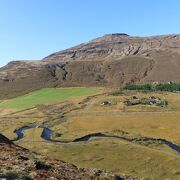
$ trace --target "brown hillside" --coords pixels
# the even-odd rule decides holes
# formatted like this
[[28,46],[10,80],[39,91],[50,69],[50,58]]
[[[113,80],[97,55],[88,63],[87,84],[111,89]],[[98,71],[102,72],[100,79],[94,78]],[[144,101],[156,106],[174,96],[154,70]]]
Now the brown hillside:
[[142,83],[143,82],[166,82],[171,81],[176,82],[180,82],[180,35],[152,36],[154,37],[133,37],[126,34],[110,34],[96,39],[69,49],[52,54],[41,61],[17,61],[11,62],[6,66],[0,69],[0,98],[11,97],[37,89],[45,87],[79,86],[115,86],[117,87],[128,82]]

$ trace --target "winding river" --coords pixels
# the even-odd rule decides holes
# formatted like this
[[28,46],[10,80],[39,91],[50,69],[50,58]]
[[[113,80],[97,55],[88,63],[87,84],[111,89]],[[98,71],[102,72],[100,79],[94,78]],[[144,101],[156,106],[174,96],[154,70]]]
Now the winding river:
[[179,153],[180,153],[180,146],[173,143],[164,139],[158,138],[159,139],[146,137],[142,138],[136,138],[122,137],[114,135],[108,135],[101,133],[95,133],[89,134],[79,138],[72,140],[74,141],[69,141],[55,140],[51,138],[53,131],[50,129],[46,127],[40,126],[36,126],[32,125],[34,126],[25,126],[18,129],[14,131],[17,135],[18,136],[16,140],[13,141],[18,141],[24,138],[24,131],[35,128],[42,128],[43,130],[42,135],[41,133],[41,138],[43,138],[45,140],[52,142],[64,143],[81,142],[89,141],[92,138],[98,137],[103,138],[114,138],[124,140],[130,142],[159,142],[169,147]]

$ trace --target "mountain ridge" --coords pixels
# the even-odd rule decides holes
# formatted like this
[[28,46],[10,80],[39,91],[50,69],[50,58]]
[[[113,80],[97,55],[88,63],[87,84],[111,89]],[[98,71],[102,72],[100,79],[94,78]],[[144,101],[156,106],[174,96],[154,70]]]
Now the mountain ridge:
[[[108,34],[65,50],[53,53],[38,61],[14,61],[9,63],[4,67],[0,69],[0,98],[12,97],[38,89],[46,87],[82,86],[111,86],[118,87],[129,82],[134,83],[172,82],[180,83],[180,34],[176,34],[156,36],[146,37],[130,36],[124,33],[115,33],[111,34]],[[10,89],[7,91],[4,89]]]

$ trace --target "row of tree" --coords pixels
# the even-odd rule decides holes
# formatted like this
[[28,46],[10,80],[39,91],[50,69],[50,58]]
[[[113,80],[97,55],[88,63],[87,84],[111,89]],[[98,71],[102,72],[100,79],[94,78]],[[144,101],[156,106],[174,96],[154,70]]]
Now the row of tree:
[[154,85],[150,84],[141,84],[143,85],[129,84],[125,85],[123,89],[128,90],[146,91],[168,91],[172,92],[176,91],[180,91],[180,84],[174,83],[168,84],[170,83],[165,83],[163,84],[158,84]]
[[152,90],[152,85],[148,84],[137,85],[135,84],[126,84],[123,89],[128,90],[136,90],[141,91],[139,90],[144,91],[148,91]]

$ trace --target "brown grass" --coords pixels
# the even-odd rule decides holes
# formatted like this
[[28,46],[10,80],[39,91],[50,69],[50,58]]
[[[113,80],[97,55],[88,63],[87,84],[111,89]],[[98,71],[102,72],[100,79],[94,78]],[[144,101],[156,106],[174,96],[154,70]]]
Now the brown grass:
[[[167,108],[163,108],[154,106],[139,106],[128,107],[124,106],[123,102],[126,98],[130,98],[135,93],[127,93],[122,96],[111,96],[103,95],[91,98],[83,109],[76,110],[66,114],[66,122],[62,123],[58,121],[50,128],[64,135],[59,139],[73,140],[72,139],[91,133],[98,132],[111,132],[115,130],[121,130],[129,132],[132,136],[137,137],[141,136],[146,137],[163,138],[180,144],[180,94],[176,93],[150,93],[146,94],[138,93],[135,95],[142,97],[147,97],[151,95],[154,95],[168,100],[169,104]],[[157,146],[147,146],[115,139],[93,139],[85,143],[79,143],[61,144],[51,143],[41,139],[40,136],[42,132],[42,129],[32,129],[25,132],[25,138],[21,141],[18,142],[18,144],[37,152],[70,162],[82,167],[108,169],[122,173],[130,174],[139,178],[144,177],[148,179],[180,179],[180,158],[179,154],[167,147],[161,145]],[[39,125],[45,121],[44,116],[44,112],[36,108],[29,110],[20,112],[10,115],[10,118],[1,118],[0,123],[0,131],[11,139],[17,136],[13,133],[14,129],[31,123]],[[73,107],[80,107],[79,102],[83,100],[84,97],[72,99]],[[102,106],[100,103],[107,100],[115,103],[111,106]],[[56,104],[54,108],[61,108],[61,105]],[[50,114],[46,117],[51,121]],[[71,102],[64,102],[63,104],[70,103]]]

